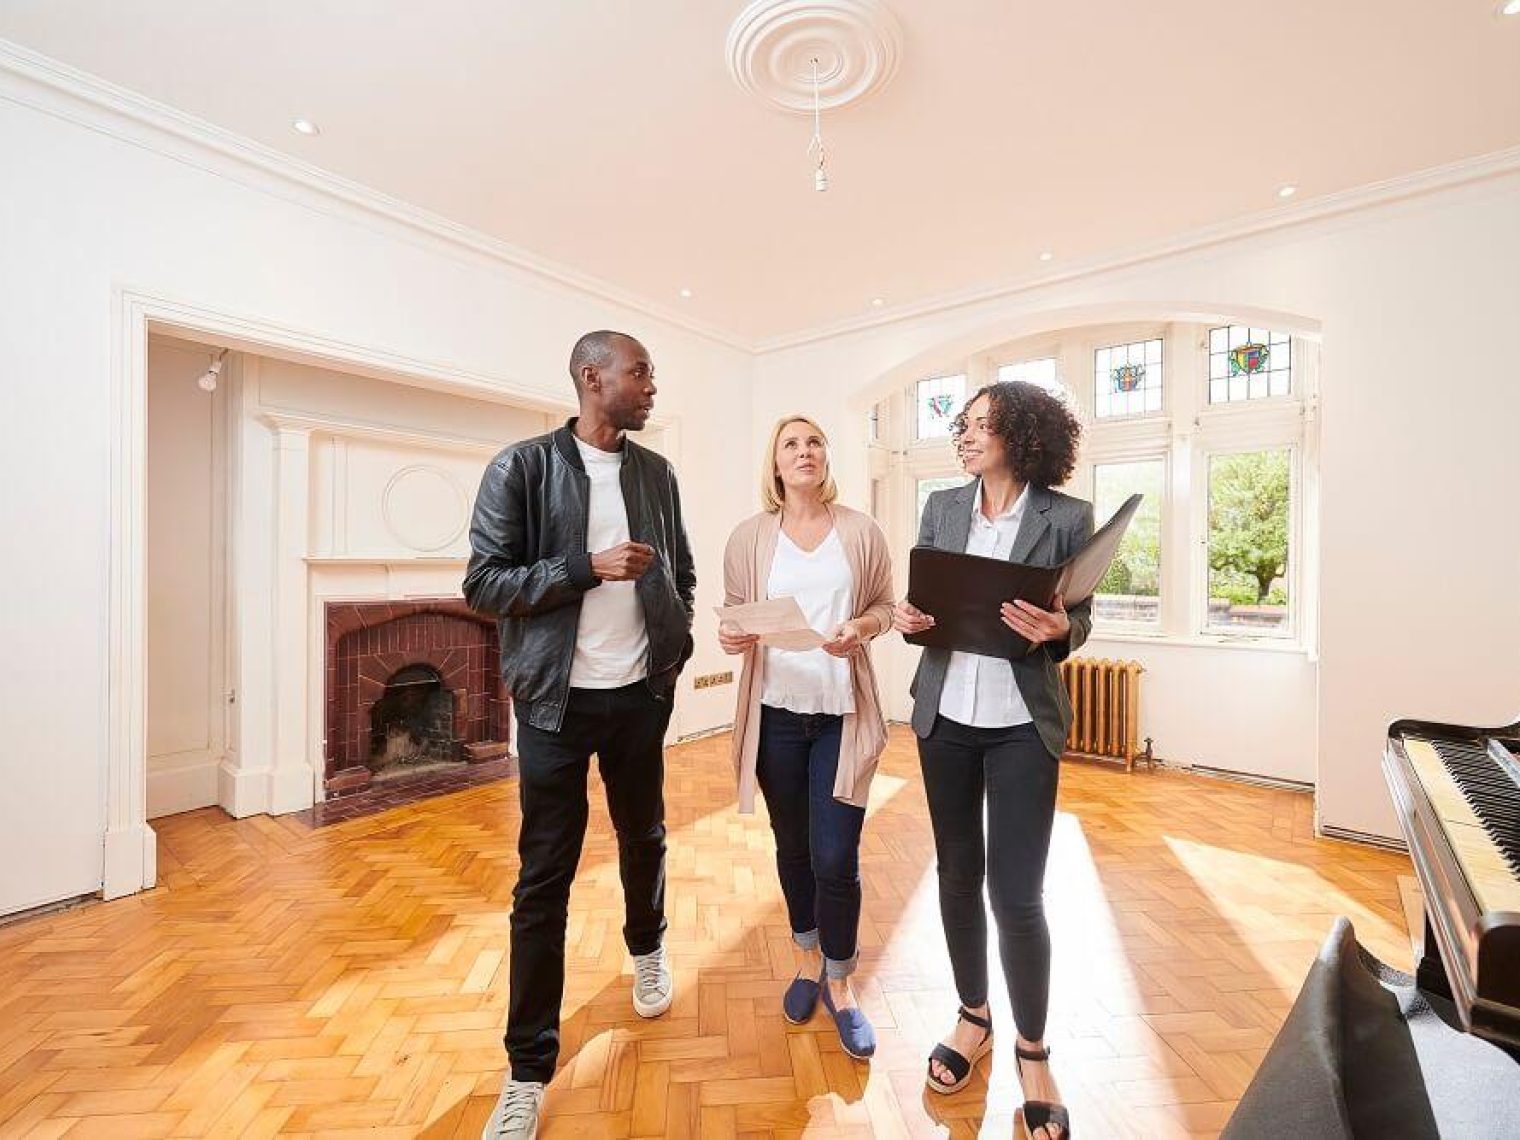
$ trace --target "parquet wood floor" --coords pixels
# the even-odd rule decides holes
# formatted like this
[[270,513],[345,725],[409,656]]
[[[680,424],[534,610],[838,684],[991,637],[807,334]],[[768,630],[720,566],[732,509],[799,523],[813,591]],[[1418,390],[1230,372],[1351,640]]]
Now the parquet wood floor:
[[[516,782],[486,786],[314,831],[292,819],[231,821],[214,808],[159,821],[161,885],[150,893],[0,928],[0,1137],[477,1137],[502,1079],[508,906],[515,872]],[[794,969],[765,818],[736,816],[725,736],[683,745],[669,753],[669,916],[679,996],[667,1017],[644,1023],[630,1008],[614,842],[594,784],[592,826],[571,908],[564,1064],[549,1094],[546,1137],[900,1137],[1020,1135],[1011,1050],[999,1050],[968,1089],[948,1100],[923,1093],[923,1056],[952,1019],[956,1004],[937,918],[931,838],[910,734],[897,728],[876,789],[863,847],[862,1002],[879,1030],[881,1047],[870,1066],[849,1061],[824,1019],[798,1029],[782,1021],[778,997]],[[1335,914],[1350,914],[1365,945],[1395,966],[1410,965],[1397,877],[1410,871],[1403,857],[1312,838],[1310,798],[1161,771],[1148,775],[1067,763],[1047,888],[1056,954],[1051,1029],[1056,1071],[1083,1137],[1209,1136],[1220,1130],[1267,1047]],[[993,999],[1001,1030],[1011,1029],[1001,988]]]

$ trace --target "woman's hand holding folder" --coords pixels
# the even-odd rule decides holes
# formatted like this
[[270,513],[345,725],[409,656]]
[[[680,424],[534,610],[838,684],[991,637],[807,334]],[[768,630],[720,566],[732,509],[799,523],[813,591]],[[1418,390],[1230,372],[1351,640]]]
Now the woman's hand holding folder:
[[1022,599],[1003,603],[999,610],[1002,623],[1034,645],[1064,641],[1069,637],[1071,626],[1060,594],[1054,597],[1052,610],[1043,610]]
[[933,617],[921,611],[906,600],[900,600],[894,605],[892,624],[893,629],[902,634],[915,634],[923,632],[933,627],[935,623]]

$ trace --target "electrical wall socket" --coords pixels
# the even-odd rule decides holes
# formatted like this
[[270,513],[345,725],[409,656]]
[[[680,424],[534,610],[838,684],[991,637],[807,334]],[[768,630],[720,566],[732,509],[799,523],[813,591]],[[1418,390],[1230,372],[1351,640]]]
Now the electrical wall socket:
[[693,683],[695,689],[701,689],[714,686],[732,683],[733,679],[732,671],[695,676]]

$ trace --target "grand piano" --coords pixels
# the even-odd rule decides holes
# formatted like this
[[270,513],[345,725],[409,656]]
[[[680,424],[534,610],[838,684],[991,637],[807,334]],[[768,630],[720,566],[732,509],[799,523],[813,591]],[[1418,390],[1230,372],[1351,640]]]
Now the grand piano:
[[1520,1057],[1520,723],[1495,730],[1403,719],[1390,727],[1382,764],[1425,900],[1424,952],[1416,976],[1419,989],[1450,998],[1464,1029]]
[[1414,978],[1379,962],[1358,943],[1348,918],[1339,918],[1316,959],[1284,1024],[1222,1133],[1222,1140],[1277,1140],[1288,1135],[1330,1140],[1513,1140],[1520,1135],[1520,757],[1520,724],[1493,731],[1404,719],[1390,727],[1382,764],[1425,898],[1424,952]]

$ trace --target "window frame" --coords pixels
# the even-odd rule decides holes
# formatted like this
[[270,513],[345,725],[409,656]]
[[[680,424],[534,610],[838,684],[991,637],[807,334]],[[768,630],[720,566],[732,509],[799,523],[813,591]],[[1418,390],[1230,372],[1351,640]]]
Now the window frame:
[[[1275,404],[1296,404],[1301,402],[1300,391],[1303,382],[1301,364],[1304,357],[1301,338],[1277,329],[1264,329],[1270,334],[1287,335],[1290,360],[1289,371],[1289,389],[1288,394],[1217,402],[1212,401],[1211,379],[1209,372],[1209,359],[1211,355],[1209,337],[1215,329],[1239,326],[1240,322],[1230,321],[1223,324],[1209,324],[1202,330],[1203,378],[1204,387],[1201,402],[1203,408],[1213,410],[1249,406],[1257,408]],[[1247,325],[1243,327],[1262,329],[1262,326]]]
[[[870,450],[873,467],[890,474],[891,517],[906,528],[905,552],[918,534],[917,481],[932,478],[965,479],[946,437],[916,438],[918,381],[963,375],[966,396],[994,378],[1003,365],[1051,357],[1085,431],[1078,465],[1064,491],[1096,501],[1096,467],[1115,463],[1153,461],[1162,462],[1160,620],[1155,625],[1095,618],[1092,637],[1120,642],[1243,648],[1315,655],[1320,600],[1305,587],[1318,575],[1318,552],[1306,539],[1318,529],[1318,424],[1320,356],[1316,339],[1288,329],[1293,383],[1289,395],[1213,404],[1209,402],[1209,330],[1234,323],[1261,327],[1255,318],[1230,317],[1169,323],[1135,321],[1083,327],[1007,343],[966,358],[961,366],[921,375],[883,395],[882,437]],[[1212,456],[1277,448],[1289,451],[1289,506],[1288,615],[1282,630],[1209,628],[1208,538],[1209,464]],[[1071,387],[1065,379],[1081,368],[1096,381],[1096,353],[1100,348],[1157,339],[1162,340],[1163,384],[1161,411],[1099,419],[1096,414],[1096,385]]]
[[1051,361],[1056,387],[1067,388],[1060,364],[1060,356],[1057,351],[1030,355],[1020,355],[1013,359],[1005,360],[994,364],[991,370],[992,376],[1001,383],[1003,370],[1039,363],[1047,360]]
[[[1083,405],[1088,417],[1088,426],[1129,422],[1154,419],[1168,415],[1171,391],[1173,387],[1171,359],[1176,355],[1176,348],[1168,343],[1171,339],[1166,328],[1156,332],[1115,340],[1098,339],[1091,343],[1088,357],[1089,401]],[[1096,357],[1099,352],[1119,348],[1127,349],[1137,344],[1146,345],[1153,341],[1160,342],[1159,365],[1161,369],[1160,402],[1158,408],[1118,414],[1100,415],[1098,411],[1098,387]]]
[[[1301,478],[1302,446],[1297,442],[1263,432],[1262,442],[1252,443],[1243,435],[1227,438],[1203,447],[1200,453],[1199,480],[1202,490],[1195,505],[1196,563],[1193,580],[1196,633],[1200,636],[1235,641],[1297,643],[1300,638],[1302,539]],[[1210,626],[1208,609],[1210,599],[1209,534],[1208,514],[1212,491],[1212,459],[1267,451],[1286,451],[1288,455],[1288,554],[1286,571],[1283,576],[1288,592],[1287,619],[1278,630],[1238,629]]]
[[948,443],[951,435],[923,437],[919,435],[920,416],[919,411],[919,390],[921,385],[941,380],[950,380],[959,377],[962,381],[962,390],[959,402],[963,404],[967,396],[973,390],[970,373],[967,369],[938,372],[919,377],[910,384],[908,392],[909,422],[908,426],[911,433],[909,446],[913,448],[926,447]]
[[[1164,635],[1167,628],[1167,595],[1173,570],[1171,562],[1173,552],[1169,549],[1168,534],[1172,497],[1171,450],[1150,445],[1143,445],[1132,451],[1121,449],[1095,456],[1090,462],[1084,463],[1080,476],[1095,511],[1094,526],[1101,526],[1108,517],[1096,517],[1097,503],[1097,473],[1100,466],[1160,462],[1162,491],[1160,521],[1159,586],[1156,623],[1147,623],[1098,618],[1094,613],[1094,629],[1148,637]],[[1074,474],[1073,485],[1079,481]]]

